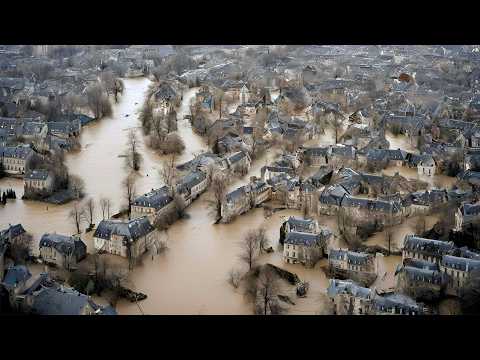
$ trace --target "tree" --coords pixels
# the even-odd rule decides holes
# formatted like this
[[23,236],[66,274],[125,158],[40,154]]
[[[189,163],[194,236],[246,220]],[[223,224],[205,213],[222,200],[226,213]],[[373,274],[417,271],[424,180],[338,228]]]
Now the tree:
[[343,124],[343,116],[342,114],[338,112],[334,112],[333,115],[333,117],[330,123],[332,124],[330,125],[334,128],[335,134],[335,143],[338,143],[339,135],[340,131],[341,132]]
[[84,206],[83,211],[84,217],[88,224],[90,229],[93,228],[94,215],[95,211],[95,203],[93,199],[94,198],[89,198],[86,202]]
[[212,199],[209,200],[209,204],[215,217],[215,220],[218,221],[221,217],[221,211],[222,203],[225,197],[227,189],[227,180],[224,175],[220,172],[214,172],[211,179]]
[[258,296],[261,300],[258,305],[260,305],[261,309],[257,309],[257,313],[260,313],[264,315],[268,315],[268,310],[270,310],[270,314],[278,314],[282,311],[279,306],[277,298],[279,290],[279,286],[278,275],[271,267],[267,266],[262,269],[258,281],[258,287],[257,292]]
[[98,119],[111,114],[112,110],[111,105],[105,93],[105,91],[101,84],[94,84],[87,88],[86,92],[87,100],[87,104],[89,108],[93,113],[95,118]]
[[228,274],[228,280],[227,278],[228,283],[234,287],[234,288],[238,288],[239,285],[242,277],[241,272],[237,269],[231,269]]
[[135,129],[129,131],[127,139],[127,151],[126,158],[127,166],[134,171],[138,171],[140,169],[140,165],[142,160],[142,155],[138,151],[138,139],[136,134]]
[[111,203],[110,199],[106,198],[102,198],[101,200],[100,198],[100,205],[101,207],[103,220],[111,218],[110,217],[110,213]]
[[77,235],[81,233],[80,226],[81,222],[84,217],[84,209],[80,206],[78,202],[75,202],[72,209],[71,209],[69,213],[69,217],[75,226],[77,231]]
[[16,237],[9,246],[9,252],[11,257],[15,264],[25,264],[26,260],[29,258],[32,244],[33,244],[33,237],[29,234],[25,234],[22,236]]
[[128,217],[130,221],[131,213],[131,207],[135,198],[135,194],[136,190],[135,185],[135,175],[134,173],[130,173],[124,180],[122,183],[124,190],[124,199],[125,199],[127,203],[127,207]]
[[172,195],[174,195],[175,190],[176,172],[175,159],[175,155],[171,155],[170,160],[162,160],[161,165],[159,172],[159,175],[164,184],[168,187]]
[[245,236],[243,240],[240,244],[241,252],[239,256],[240,260],[246,264],[251,271],[256,262],[258,254],[258,249],[259,245],[258,243],[258,239],[254,230],[250,230]]
[[76,198],[81,198],[84,194],[85,184],[83,180],[79,177],[75,175],[69,175],[68,178],[68,187],[75,195],[76,193]]

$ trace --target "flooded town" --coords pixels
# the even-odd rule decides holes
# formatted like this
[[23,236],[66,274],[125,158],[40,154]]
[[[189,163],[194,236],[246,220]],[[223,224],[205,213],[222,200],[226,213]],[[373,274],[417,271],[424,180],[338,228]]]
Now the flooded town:
[[480,48],[475,46],[279,45],[111,45],[0,45],[0,314],[67,315],[445,315],[479,314],[480,308]]

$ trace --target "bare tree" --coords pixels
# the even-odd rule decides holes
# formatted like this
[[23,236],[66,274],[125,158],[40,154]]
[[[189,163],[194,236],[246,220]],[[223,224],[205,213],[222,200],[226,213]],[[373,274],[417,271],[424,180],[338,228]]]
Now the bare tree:
[[111,203],[110,199],[106,198],[101,198],[100,200],[100,204],[102,212],[102,216],[103,220],[111,218],[110,217],[110,213]]
[[234,287],[234,288],[238,288],[239,285],[242,277],[241,272],[237,269],[231,269],[228,274],[228,283]]
[[250,230],[246,235],[243,240],[240,244],[241,250],[239,257],[241,261],[248,265],[249,271],[253,268],[256,262],[258,254],[258,239],[254,230]]
[[177,174],[176,173],[175,158],[175,154],[173,154],[170,158],[170,160],[162,160],[161,167],[159,171],[159,173],[160,177],[163,182],[169,189],[172,194],[172,196],[175,192],[175,183]]
[[122,184],[124,189],[124,199],[126,200],[127,204],[128,217],[130,220],[131,214],[131,207],[136,195],[135,194],[136,190],[135,185],[135,174],[131,172],[124,180]]
[[9,252],[11,257],[15,264],[24,264],[30,255],[31,247],[33,243],[33,237],[29,234],[25,234],[22,236],[16,237],[9,245]]
[[330,125],[334,128],[335,134],[335,143],[338,143],[339,137],[339,135],[342,129],[343,125],[343,116],[342,114],[338,112],[334,112],[333,115],[333,117],[330,123],[332,124]]
[[215,217],[217,222],[221,217],[221,212],[222,202],[224,201],[227,189],[227,180],[223,174],[219,172],[215,172],[212,176],[211,181],[212,197],[209,201],[210,207]]
[[80,205],[78,202],[75,202],[72,209],[71,209],[69,213],[69,217],[75,226],[76,228],[77,234],[81,233],[80,227],[82,220],[84,216],[84,210]]
[[107,97],[103,88],[100,84],[94,84],[89,87],[86,92],[87,100],[87,104],[90,109],[93,113],[95,118],[99,119],[100,118],[110,115],[112,110],[111,105]]
[[140,169],[140,165],[142,160],[142,156],[138,150],[138,139],[136,134],[135,129],[129,130],[127,141],[127,151],[126,158],[127,166],[136,172]]
[[256,304],[261,306],[259,310],[257,306],[257,313],[260,313],[264,315],[268,315],[268,310],[270,310],[270,314],[279,314],[281,311],[277,298],[279,291],[279,285],[278,276],[272,268],[267,266],[262,269],[258,281],[257,295],[260,301]]
[[83,211],[84,217],[87,222],[89,226],[89,229],[93,228],[93,223],[95,215],[95,203],[93,198],[89,198],[86,202],[84,206]]

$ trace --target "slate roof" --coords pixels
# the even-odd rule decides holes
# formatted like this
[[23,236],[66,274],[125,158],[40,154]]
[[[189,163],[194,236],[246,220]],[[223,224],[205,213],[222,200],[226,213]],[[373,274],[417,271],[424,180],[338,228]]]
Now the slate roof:
[[40,169],[36,170],[28,170],[25,175],[25,179],[34,180],[45,180],[48,178],[49,174],[48,170],[45,170]]
[[179,187],[177,189],[179,193],[182,193],[186,191],[191,191],[191,189],[195,186],[199,184],[206,179],[206,174],[201,171],[192,171],[181,179],[177,186]]
[[444,255],[441,261],[441,265],[447,268],[460,270],[467,272],[480,269],[480,260],[471,259],[467,258],[459,257],[448,255]]
[[229,162],[233,164],[234,164],[241,160],[247,156],[245,152],[241,151],[239,151],[229,156],[228,157]]
[[5,147],[0,146],[0,157],[14,158],[25,159],[33,152],[32,148],[29,146],[24,146],[19,145],[17,146],[3,146]]
[[32,313],[38,315],[80,315],[83,309],[91,303],[89,297],[76,291],[75,290],[61,287],[57,288],[47,287],[43,287],[40,291],[34,293],[33,298]]
[[316,221],[312,219],[304,219],[292,216],[291,215],[287,221],[289,224],[290,228],[296,230],[294,231],[303,232],[310,232],[316,228]]
[[149,192],[136,198],[132,204],[136,206],[149,207],[159,210],[169,204],[174,199],[169,195],[168,186],[163,186],[162,188],[156,189]]
[[47,233],[42,236],[39,244],[39,248],[46,247],[52,247],[62,254],[66,256],[75,255],[77,260],[86,256],[86,244],[82,240],[73,238],[72,236],[66,236],[58,234],[51,234]]
[[152,232],[154,228],[149,221],[147,217],[143,217],[139,218],[128,221],[118,220],[102,220],[99,224],[94,234],[94,237],[110,240],[111,235],[115,235],[122,236],[127,240],[131,242]]
[[354,252],[349,250],[337,249],[331,249],[329,255],[329,259],[336,260],[346,260],[349,264],[360,265],[366,265],[371,257],[373,256],[367,253]]
[[[314,234],[302,232],[291,231],[287,233],[285,240],[285,244],[300,245],[309,247],[316,246],[321,246],[324,244],[324,239],[321,238],[319,234]],[[322,245],[322,240],[323,240],[323,244]]]
[[373,307],[379,311],[385,312],[386,311],[390,312],[393,309],[401,310],[409,312],[414,311],[415,313],[420,314],[423,312],[422,306],[409,297],[401,294],[390,294],[382,296],[375,296],[373,303]]
[[6,286],[10,287],[14,287],[18,285],[20,283],[25,283],[30,277],[31,279],[31,274],[27,267],[23,265],[16,265],[18,266],[13,266],[8,269],[2,284],[8,285]]
[[0,231],[0,241],[9,241],[14,238],[22,234],[27,233],[21,224],[17,224],[15,225],[10,225],[9,228]]
[[347,294],[351,295],[355,297],[366,299],[371,299],[373,296],[373,292],[370,288],[361,287],[351,280],[329,279],[329,285],[327,289],[327,293],[329,297],[333,297],[339,294]]
[[423,238],[412,235],[407,235],[404,240],[404,250],[407,250],[415,252],[420,252],[430,254],[434,256],[440,256],[451,253],[456,248],[452,242],[448,242]]

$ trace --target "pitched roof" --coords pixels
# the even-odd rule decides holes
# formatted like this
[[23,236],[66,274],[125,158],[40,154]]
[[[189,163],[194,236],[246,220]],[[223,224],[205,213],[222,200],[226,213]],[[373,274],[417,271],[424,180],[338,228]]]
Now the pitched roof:
[[321,238],[319,234],[314,234],[302,232],[301,232],[292,231],[287,233],[284,243],[286,244],[301,245],[310,247],[315,245],[320,246],[322,245],[322,240],[326,240]]
[[51,234],[47,233],[42,236],[39,244],[39,248],[46,247],[53,247],[59,252],[64,255],[69,255],[76,254],[77,258],[82,257],[86,254],[86,244],[82,240],[73,238],[72,236],[66,236],[58,234]]
[[4,279],[3,283],[8,286],[15,287],[17,284],[26,282],[31,276],[31,274],[27,267],[23,265],[16,265],[18,266],[13,266],[8,269]]
[[118,220],[102,220],[99,224],[94,234],[94,237],[110,240],[112,235],[122,236],[123,237],[131,242],[154,231],[154,229],[147,217],[143,217],[139,218],[128,221]]
[[174,200],[169,194],[168,187],[164,186],[158,189],[153,189],[149,192],[136,198],[133,203],[133,205],[138,206],[155,208],[157,210],[161,209]]
[[25,179],[34,180],[45,180],[47,179],[49,175],[49,171],[47,170],[38,169],[36,170],[28,170],[25,175]]

